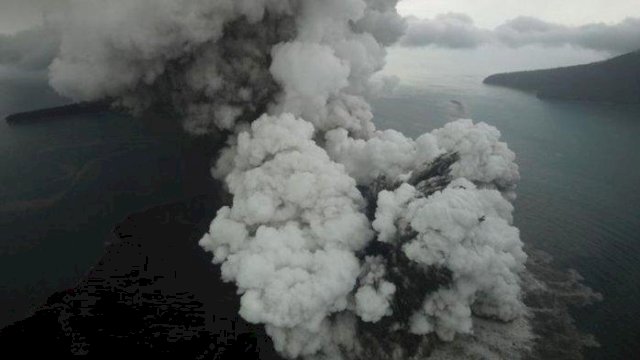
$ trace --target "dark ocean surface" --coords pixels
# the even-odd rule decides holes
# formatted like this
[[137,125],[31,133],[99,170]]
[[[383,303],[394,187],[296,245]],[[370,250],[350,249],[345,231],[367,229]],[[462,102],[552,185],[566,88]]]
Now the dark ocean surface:
[[73,116],[46,121],[10,126],[3,121],[6,114],[68,103],[44,87],[42,80],[18,79],[12,82],[2,78],[0,85],[0,211],[0,328],[23,318],[55,292],[72,287],[103,255],[106,241],[111,240],[113,228],[130,214],[152,207],[189,198],[204,191],[210,153],[194,154],[194,140],[184,135],[181,129],[167,126],[164,119],[156,126],[152,121],[142,122],[123,115],[109,113]]

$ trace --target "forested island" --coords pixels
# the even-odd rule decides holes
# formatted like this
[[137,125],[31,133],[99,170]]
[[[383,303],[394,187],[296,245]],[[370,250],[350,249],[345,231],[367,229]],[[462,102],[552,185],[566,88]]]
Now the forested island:
[[542,70],[516,72],[491,75],[484,80],[484,84],[503,86],[533,92],[541,99],[574,100],[579,101],[600,102],[622,104],[635,104],[640,103],[640,50],[604,61],[582,65]]

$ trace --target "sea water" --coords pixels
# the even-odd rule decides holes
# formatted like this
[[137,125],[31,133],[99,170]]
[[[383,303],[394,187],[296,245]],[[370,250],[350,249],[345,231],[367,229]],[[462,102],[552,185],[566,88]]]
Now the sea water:
[[[19,79],[15,81],[0,81],[0,208],[0,315],[0,327],[24,318],[55,292],[71,288],[102,257],[106,243],[113,240],[113,228],[130,214],[154,206],[176,201],[196,194],[202,182],[189,182],[192,172],[185,158],[194,159],[193,154],[184,155],[190,150],[182,130],[159,130],[125,115],[111,113],[70,116],[25,124],[9,125],[3,119],[9,113],[65,104],[69,101],[59,97],[40,80]],[[207,159],[197,167],[203,170],[192,177],[208,175]]]

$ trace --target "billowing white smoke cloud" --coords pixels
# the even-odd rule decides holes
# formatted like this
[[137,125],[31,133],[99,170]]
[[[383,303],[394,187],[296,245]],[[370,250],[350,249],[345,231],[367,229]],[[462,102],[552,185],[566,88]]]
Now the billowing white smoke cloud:
[[432,348],[436,337],[448,341],[472,332],[477,315],[509,322],[525,313],[520,294],[520,275],[526,258],[516,229],[511,225],[512,199],[518,172],[514,155],[500,140],[500,132],[488,125],[462,119],[414,140],[392,130],[377,131],[366,98],[379,86],[371,77],[384,67],[385,47],[400,38],[406,25],[395,10],[397,0],[123,0],[113,1],[85,0],[74,3],[62,39],[61,53],[51,66],[51,83],[62,93],[80,100],[110,98],[135,111],[162,105],[184,119],[185,129],[197,133],[222,132],[229,138],[211,173],[226,184],[234,203],[220,210],[200,244],[222,268],[223,280],[236,283],[241,299],[240,315],[250,322],[264,324],[278,351],[288,358],[304,357],[312,359],[407,358]]
[[[452,272],[452,283],[446,288],[442,288],[427,296],[422,308],[411,318],[411,331],[418,334],[427,334],[434,331],[444,340],[453,340],[456,333],[471,333],[473,328],[471,313],[506,320],[514,319],[523,314],[523,306],[520,301],[520,291],[518,273],[522,270],[526,256],[521,247],[518,230],[510,225],[512,206],[497,191],[479,189],[467,179],[461,178],[453,181],[446,189],[427,198],[421,197],[418,191],[410,185],[404,184],[394,192],[383,192],[379,194],[380,201],[373,227],[385,237],[379,240],[393,241],[396,233],[416,232],[413,239],[402,246],[402,250],[411,261],[427,267],[444,267]],[[395,225],[401,223],[400,229]]]
[[490,43],[497,43],[512,47],[518,47],[530,45],[553,46],[560,46],[569,45],[582,48],[618,54],[626,53],[640,49],[640,18],[628,18],[616,24],[609,24],[597,23],[574,27],[551,23],[531,17],[519,17],[506,22],[492,30],[477,27],[469,16],[464,14],[450,13],[437,16],[433,19],[424,19],[410,18],[406,35],[400,41],[402,45],[411,47],[428,46],[434,46],[448,48],[473,48]]

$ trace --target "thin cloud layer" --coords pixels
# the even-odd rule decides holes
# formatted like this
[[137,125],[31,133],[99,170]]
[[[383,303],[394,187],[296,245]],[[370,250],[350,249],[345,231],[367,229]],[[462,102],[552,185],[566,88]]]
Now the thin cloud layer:
[[491,40],[492,35],[490,31],[481,29],[476,26],[472,18],[465,14],[457,13],[440,14],[433,19],[420,19],[413,17],[407,18],[408,27],[404,37],[401,39],[401,43],[406,46],[427,46],[432,45],[441,47],[456,48],[473,48],[478,46]]
[[574,27],[547,22],[533,17],[519,17],[508,21],[492,30],[477,27],[472,18],[464,14],[450,13],[437,16],[433,19],[425,19],[409,18],[407,31],[400,44],[410,47],[433,46],[458,49],[463,48],[475,48],[485,44],[496,43],[511,47],[520,47],[530,45],[537,45],[551,47],[567,45],[615,54],[622,54],[640,49],[640,18],[628,18],[616,24],[597,23]]

